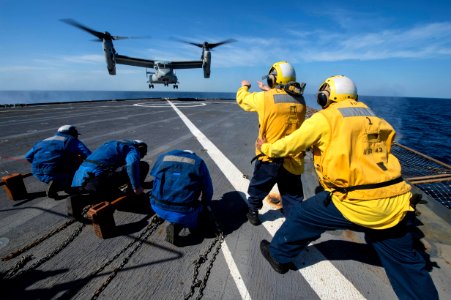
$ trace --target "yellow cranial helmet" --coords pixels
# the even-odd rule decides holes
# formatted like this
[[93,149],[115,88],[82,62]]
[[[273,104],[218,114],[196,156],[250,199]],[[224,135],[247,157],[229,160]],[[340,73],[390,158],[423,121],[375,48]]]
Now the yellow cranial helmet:
[[338,102],[347,99],[351,99],[358,100],[357,89],[355,85],[352,80],[345,76],[341,75],[336,75],[326,79],[321,85],[318,91],[317,98],[318,104],[325,108],[330,105],[331,102]]
[[296,81],[296,74],[294,69],[291,64],[285,61],[281,61],[273,64],[268,73],[268,75],[263,77],[263,79],[267,78],[268,84],[271,88],[277,85],[284,85],[291,81]]

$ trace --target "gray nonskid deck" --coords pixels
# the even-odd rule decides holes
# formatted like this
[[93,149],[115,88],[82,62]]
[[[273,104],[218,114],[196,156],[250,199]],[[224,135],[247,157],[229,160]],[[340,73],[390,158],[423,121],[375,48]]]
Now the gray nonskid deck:
[[[254,143],[258,127],[256,114],[243,112],[233,101],[172,101],[180,111],[226,158],[220,161],[208,144],[202,144],[166,100],[140,100],[115,102],[75,103],[0,109],[0,173],[29,172],[31,167],[22,157],[35,142],[51,135],[62,124],[74,124],[81,133],[80,139],[92,150],[110,139],[142,139],[148,143],[149,151],[145,159],[151,164],[160,153],[172,149],[191,149],[204,158],[212,176],[215,191],[212,206],[217,220],[225,234],[225,239],[213,265],[204,292],[204,299],[234,299],[247,297],[253,299],[285,299],[346,298],[353,290],[355,298],[380,299],[396,299],[384,271],[373,253],[366,247],[360,234],[340,231],[325,234],[298,259],[298,266],[303,266],[302,270],[281,275],[273,271],[260,253],[259,244],[262,239],[271,239],[273,231],[284,221],[280,212],[270,211],[263,216],[264,226],[253,227],[246,220],[245,188],[236,189],[236,185],[245,186],[252,174],[253,166],[250,161],[254,154]],[[93,272],[135,240],[144,229],[152,216],[140,211],[123,211],[114,212],[120,235],[104,240],[95,236],[92,226],[88,223],[76,238],[63,250],[34,270],[15,280],[1,282],[9,288],[9,298],[56,298],[62,295],[79,299],[90,298],[127,256],[128,250],[93,277]],[[101,299],[180,299],[189,293],[193,277],[194,263],[215,239],[211,236],[198,240],[190,240],[186,246],[176,247],[164,241],[164,224],[157,228],[135,253],[100,295]],[[25,179],[28,191],[36,198],[13,202],[7,199],[4,193],[0,193],[0,255],[4,256],[67,221],[65,199],[53,200],[41,196],[46,186],[31,177]],[[439,265],[431,273],[442,299],[449,299],[450,257],[450,243],[449,224],[444,224],[422,204],[424,223],[420,228],[425,233],[432,261]],[[22,255],[31,254],[35,257],[24,269],[49,253],[79,227],[80,223],[74,223],[63,231]],[[303,177],[305,196],[313,195],[317,180],[309,164]],[[239,170],[239,175],[229,179],[231,171],[222,165],[227,159]],[[2,263],[0,271],[4,272],[18,263],[19,257]],[[200,269],[199,279],[203,279],[212,253]],[[336,285],[342,281],[352,287],[344,292]],[[446,234],[434,228],[447,228]],[[336,271],[336,281],[330,281]]]

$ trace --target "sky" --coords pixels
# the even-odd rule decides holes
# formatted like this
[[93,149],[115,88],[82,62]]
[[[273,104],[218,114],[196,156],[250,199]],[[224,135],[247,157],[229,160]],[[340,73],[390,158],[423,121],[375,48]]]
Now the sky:
[[[113,42],[118,54],[139,58],[174,61],[200,60],[201,49],[182,43],[178,39],[200,43],[204,41],[216,42],[234,38],[236,42],[213,49],[211,78],[204,80],[202,69],[177,70],[180,91],[213,92],[235,92],[244,78],[253,84],[252,90],[258,90],[256,82],[266,75],[273,63],[284,60],[290,62],[296,70],[297,81],[307,83],[306,92],[313,94],[327,77],[339,74],[346,75],[354,81],[360,95],[442,98],[451,99],[451,1],[404,1],[368,1],[364,0],[316,1],[248,1],[182,0],[178,1],[142,0],[115,1],[91,0],[64,1],[60,0],[0,0],[0,90],[77,90],[144,91],[148,90],[145,68],[117,65],[117,76],[110,76],[107,71],[101,43],[92,42],[93,36],[60,21],[65,18],[71,18],[97,31],[109,31],[112,35],[149,37],[145,39],[121,40]],[[155,91],[173,91],[172,87],[156,86]]]

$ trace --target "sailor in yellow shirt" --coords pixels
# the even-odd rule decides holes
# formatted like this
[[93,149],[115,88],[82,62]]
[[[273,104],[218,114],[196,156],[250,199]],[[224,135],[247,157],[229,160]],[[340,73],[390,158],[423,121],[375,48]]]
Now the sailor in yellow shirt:
[[430,276],[426,270],[423,258],[413,247],[412,220],[414,216],[410,201],[411,196],[410,187],[401,177],[401,167],[398,160],[391,152],[391,147],[395,134],[394,129],[383,119],[376,116],[364,103],[357,101],[357,90],[353,82],[345,76],[339,75],[328,78],[320,87],[316,98],[323,109],[304,122],[300,128],[288,136],[268,144],[262,139],[257,142],[257,148],[271,158],[291,156],[311,148],[313,152],[314,166],[324,191],[294,206],[271,242],[263,240],[260,246],[263,255],[277,272],[284,273],[295,267],[292,261],[310,242],[319,238],[322,233],[328,230],[347,229],[364,232],[366,241],[373,246],[377,253],[395,292],[400,299],[438,299],[438,294]]
[[[296,82],[296,76],[294,68],[288,62],[282,61],[272,65],[267,76],[268,86],[258,81],[261,92],[249,92],[250,84],[248,80],[243,80],[237,92],[236,101],[243,110],[258,113],[259,127],[258,138],[264,138],[268,141],[273,142],[291,133],[301,125],[305,117],[306,106],[303,96],[303,86]],[[288,214],[293,203],[302,202],[303,198],[303,191],[301,179],[301,174],[303,170],[303,158],[302,154],[275,159],[271,159],[256,150],[257,160],[255,164],[253,176],[250,182],[248,190],[249,197],[248,202],[249,211],[247,216],[251,224],[256,225],[262,224],[257,213],[262,206],[262,202],[277,182],[281,194],[284,214]]]

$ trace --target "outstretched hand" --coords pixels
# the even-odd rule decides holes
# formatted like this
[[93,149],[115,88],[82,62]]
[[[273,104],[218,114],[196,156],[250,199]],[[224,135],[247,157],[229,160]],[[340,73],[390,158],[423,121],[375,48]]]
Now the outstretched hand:
[[270,87],[266,85],[262,82],[261,81],[257,81],[258,85],[261,90],[266,91],[270,90]]
[[247,86],[249,89],[251,87],[251,83],[247,80],[242,80],[241,84],[242,88],[243,86]]

